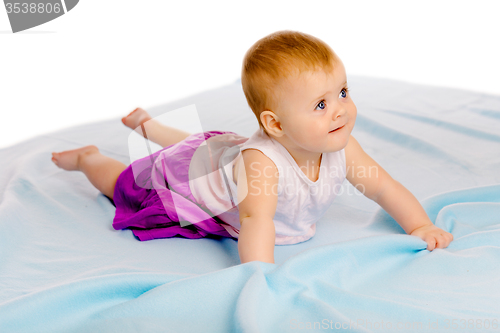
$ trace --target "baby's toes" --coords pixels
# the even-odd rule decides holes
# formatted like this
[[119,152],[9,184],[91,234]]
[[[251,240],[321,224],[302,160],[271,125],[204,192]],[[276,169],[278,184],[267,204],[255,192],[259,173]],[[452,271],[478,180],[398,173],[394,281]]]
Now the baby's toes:
[[57,166],[59,161],[58,160],[59,154],[54,152],[52,154],[52,159],[51,157],[52,162],[56,164]]
[[130,114],[123,118],[122,119],[123,124],[132,129],[134,129],[141,125],[143,123],[151,118],[147,112],[143,109],[141,108],[137,108],[130,113]]

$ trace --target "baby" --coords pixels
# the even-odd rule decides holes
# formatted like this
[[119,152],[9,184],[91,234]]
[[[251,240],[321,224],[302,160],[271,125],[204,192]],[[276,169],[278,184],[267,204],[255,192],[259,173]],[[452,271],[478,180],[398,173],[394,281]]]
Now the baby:
[[[407,234],[419,237],[426,242],[428,250],[447,247],[454,238],[451,234],[433,225],[418,201],[405,187],[395,180],[366,153],[351,133],[355,124],[357,109],[349,94],[345,70],[342,62],[328,45],[313,36],[293,31],[279,31],[261,39],[247,51],[243,63],[241,82],[248,103],[259,123],[259,130],[248,139],[231,132],[213,131],[191,134],[164,125],[151,118],[147,112],[139,108],[122,119],[122,123],[165,148],[148,157],[134,162],[129,166],[101,154],[96,146],[90,146],[54,154],[52,160],[61,169],[82,171],[97,189],[115,202],[116,213],[113,223],[115,229],[131,228],[141,240],[178,236],[193,238],[223,236],[237,239],[241,263],[257,260],[274,264],[274,245],[293,244],[309,240],[315,233],[316,223],[332,203],[336,189],[346,179],[366,196],[376,202],[397,221]],[[189,173],[196,161],[213,161],[215,156],[219,162],[211,174],[216,176],[190,179]],[[196,158],[204,143],[224,143],[210,151],[210,158]],[[183,219],[193,223],[182,226]],[[229,158],[229,163],[219,163]]]

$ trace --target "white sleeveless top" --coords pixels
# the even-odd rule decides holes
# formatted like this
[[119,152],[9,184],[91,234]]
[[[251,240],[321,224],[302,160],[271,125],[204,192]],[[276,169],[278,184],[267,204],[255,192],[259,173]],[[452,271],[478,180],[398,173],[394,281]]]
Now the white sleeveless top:
[[[294,244],[308,240],[315,234],[316,223],[331,205],[337,194],[346,176],[346,162],[344,149],[336,152],[323,153],[321,161],[318,180],[314,182],[307,177],[284,146],[266,134],[263,130],[259,129],[249,138],[231,134],[225,134],[211,137],[196,150],[189,167],[190,189],[198,204],[210,211],[212,216],[217,216],[228,225],[223,225],[231,236],[238,238],[240,228],[239,213],[237,205],[237,187],[233,179],[233,168],[242,151],[250,148],[259,150],[274,162],[279,172],[277,209],[273,219],[275,227],[275,245]],[[239,163],[242,168],[244,163]]]

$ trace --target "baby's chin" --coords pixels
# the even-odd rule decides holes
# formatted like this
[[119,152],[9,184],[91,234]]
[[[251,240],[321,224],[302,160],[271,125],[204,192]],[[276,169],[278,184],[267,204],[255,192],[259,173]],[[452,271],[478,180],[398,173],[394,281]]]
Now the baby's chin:
[[348,142],[348,138],[344,139],[346,140],[337,140],[327,148],[325,152],[335,152],[340,151],[346,147]]

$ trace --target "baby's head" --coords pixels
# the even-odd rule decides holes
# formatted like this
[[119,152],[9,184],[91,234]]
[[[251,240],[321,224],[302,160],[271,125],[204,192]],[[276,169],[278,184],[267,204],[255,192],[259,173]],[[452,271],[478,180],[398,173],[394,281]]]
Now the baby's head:
[[304,33],[292,31],[278,31],[258,40],[247,52],[243,61],[241,79],[242,85],[248,104],[256,116],[260,127],[264,129],[259,115],[266,110],[278,113],[284,87],[290,79],[296,77],[301,73],[308,71],[322,70],[326,72],[332,72],[334,66],[342,62],[329,46],[320,39]]
[[244,58],[241,79],[243,88],[248,104],[256,116],[260,127],[288,148],[299,147],[306,150],[319,152],[340,150],[345,146],[354,125],[357,111],[355,106],[348,94],[347,81],[344,67],[340,59],[328,45],[319,39],[304,33],[289,31],[279,31],[263,38],[255,43],[247,52]]

